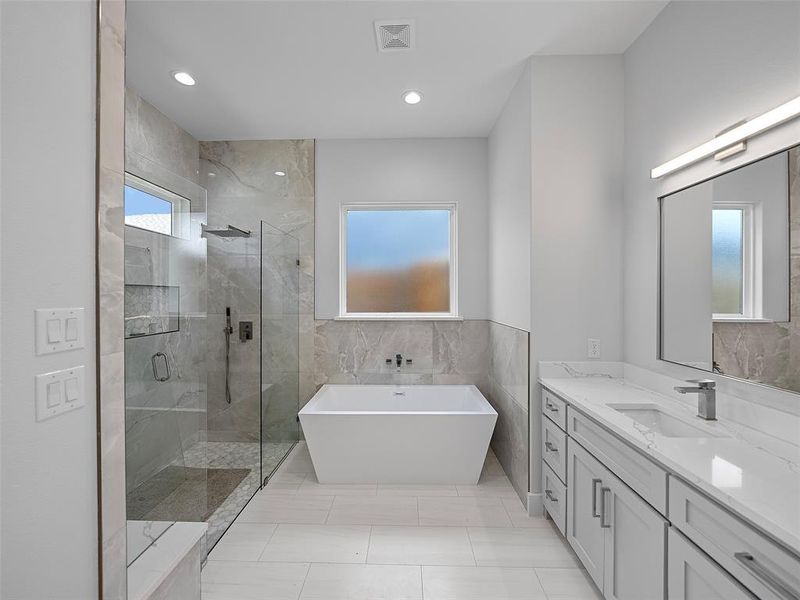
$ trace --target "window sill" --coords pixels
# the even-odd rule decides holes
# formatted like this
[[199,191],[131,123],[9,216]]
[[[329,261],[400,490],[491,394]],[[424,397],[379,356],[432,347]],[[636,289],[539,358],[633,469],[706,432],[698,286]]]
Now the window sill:
[[760,323],[764,324],[769,323],[775,323],[775,321],[771,319],[754,318],[746,317],[713,317],[712,320],[713,323]]
[[440,315],[430,314],[410,315],[404,314],[400,315],[384,314],[351,314],[349,315],[342,315],[334,317],[334,321],[463,321],[464,317],[453,315]]

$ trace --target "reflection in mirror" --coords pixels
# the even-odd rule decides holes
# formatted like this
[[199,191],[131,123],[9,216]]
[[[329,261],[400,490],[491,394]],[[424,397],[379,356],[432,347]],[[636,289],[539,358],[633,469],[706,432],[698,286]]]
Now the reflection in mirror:
[[661,206],[660,359],[800,392],[800,328],[796,325],[800,314],[800,150],[799,146],[763,159],[660,199]]

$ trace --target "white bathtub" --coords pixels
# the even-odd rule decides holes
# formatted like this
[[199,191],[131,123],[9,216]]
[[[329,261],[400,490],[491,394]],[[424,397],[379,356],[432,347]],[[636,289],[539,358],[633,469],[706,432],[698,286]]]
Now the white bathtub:
[[324,385],[299,413],[300,419],[319,483],[468,484],[477,483],[497,418],[496,412],[474,385]]

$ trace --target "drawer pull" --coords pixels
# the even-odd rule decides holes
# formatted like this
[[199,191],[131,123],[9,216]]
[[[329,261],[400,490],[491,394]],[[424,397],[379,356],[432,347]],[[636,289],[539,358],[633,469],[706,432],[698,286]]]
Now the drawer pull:
[[597,485],[601,483],[601,478],[593,478],[592,481],[592,516],[596,518],[602,516],[597,511]]
[[545,445],[546,450],[550,452],[558,452],[558,448],[551,442],[550,441],[546,441],[544,445]]
[[545,490],[545,494],[548,500],[554,503],[558,503],[558,499],[554,496],[551,490]]
[[557,413],[559,412],[559,408],[554,405],[548,401],[547,401],[545,405],[547,410]]
[[601,498],[600,507],[600,522],[601,528],[610,528],[611,524],[605,522],[606,508],[606,503],[605,499],[606,497],[606,493],[611,491],[609,487],[601,487],[601,491],[600,500]]
[[738,552],[733,555],[746,569],[762,583],[774,592],[781,598],[788,600],[800,600],[800,595],[784,582],[776,575],[760,564],[757,561],[753,555],[747,552]]

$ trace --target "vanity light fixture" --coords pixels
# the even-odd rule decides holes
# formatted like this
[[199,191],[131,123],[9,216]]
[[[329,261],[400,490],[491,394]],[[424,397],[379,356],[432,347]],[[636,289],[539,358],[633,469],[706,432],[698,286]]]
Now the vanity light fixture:
[[281,177],[285,177],[287,172],[279,170],[274,172],[274,175]]
[[422,93],[418,91],[413,90],[409,90],[404,92],[402,97],[405,103],[411,105],[416,105],[422,101]]
[[733,153],[739,151],[738,146],[749,138],[796,117],[800,114],[800,96],[799,96],[753,119],[736,126],[731,129],[685,153],[651,170],[651,178],[656,179],[696,162],[713,154],[724,154],[720,159],[732,154],[727,152],[729,148]]
[[186,86],[195,86],[196,82],[195,78],[187,72],[183,71],[176,71],[172,73],[173,78],[179,83]]

